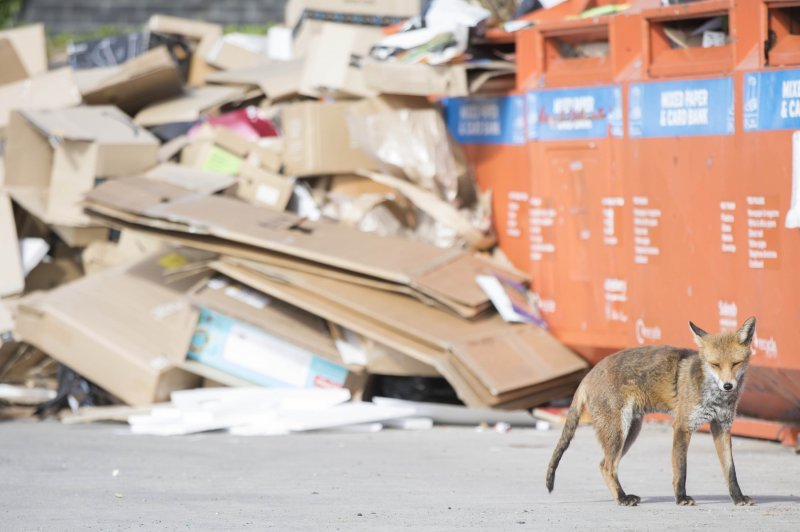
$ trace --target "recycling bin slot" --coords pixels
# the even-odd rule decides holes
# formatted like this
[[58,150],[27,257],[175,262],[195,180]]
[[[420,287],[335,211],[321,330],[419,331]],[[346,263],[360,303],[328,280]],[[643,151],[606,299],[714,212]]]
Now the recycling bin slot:
[[687,5],[683,8],[663,8],[644,12],[647,26],[645,56],[648,63],[647,73],[651,77],[665,77],[724,72],[733,68],[734,58],[733,41],[730,30],[729,3],[713,1]]
[[609,28],[608,23],[594,23],[594,21],[579,21],[579,23],[562,25],[552,29],[544,28],[542,32],[543,41],[542,45],[544,81],[546,85],[565,84],[580,80],[601,81],[610,81],[612,77],[612,63],[610,55]]
[[767,27],[767,37],[765,43],[765,66],[779,66],[800,65],[800,2],[787,6],[784,1],[777,5],[768,6]]

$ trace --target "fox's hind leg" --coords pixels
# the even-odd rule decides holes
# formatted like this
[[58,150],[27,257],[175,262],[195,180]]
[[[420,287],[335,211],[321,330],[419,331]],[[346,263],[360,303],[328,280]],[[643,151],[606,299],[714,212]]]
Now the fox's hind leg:
[[630,404],[623,408],[621,418],[613,419],[617,416],[605,416],[598,418],[593,415],[598,438],[603,448],[604,458],[600,464],[601,473],[609,488],[619,505],[628,506],[637,506],[641,499],[637,496],[625,493],[618,479],[618,467],[622,457],[636,438],[641,427],[641,420],[634,416]]

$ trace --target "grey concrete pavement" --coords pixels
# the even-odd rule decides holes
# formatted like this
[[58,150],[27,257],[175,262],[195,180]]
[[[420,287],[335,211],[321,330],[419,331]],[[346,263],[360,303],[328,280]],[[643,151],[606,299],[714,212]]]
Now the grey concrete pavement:
[[544,468],[560,431],[515,430],[505,434],[462,428],[442,428],[421,432],[386,431],[374,434],[318,434],[248,438],[217,434],[164,438],[130,435],[122,425],[63,426],[56,423],[0,423],[2,530],[190,530],[271,529],[281,530],[350,529],[381,530],[410,528],[428,530],[476,529],[489,530],[678,530],[711,528],[717,530],[797,530],[800,525],[800,456],[774,443],[737,439],[733,445],[742,489],[759,503],[753,507],[736,507],[729,501],[710,436],[697,433],[690,445],[687,492],[699,501],[696,507],[676,507],[671,496],[670,431],[665,427],[649,424],[620,467],[623,488],[644,498],[640,507],[627,508],[614,505],[599,473],[600,449],[590,428],[580,428],[558,471],[555,491],[548,495],[544,486]]

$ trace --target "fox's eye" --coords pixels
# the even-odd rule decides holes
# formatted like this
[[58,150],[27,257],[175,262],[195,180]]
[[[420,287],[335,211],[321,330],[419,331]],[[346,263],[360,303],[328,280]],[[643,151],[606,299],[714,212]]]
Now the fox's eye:
[[718,369],[720,368],[720,365],[716,363],[710,363],[711,366]]

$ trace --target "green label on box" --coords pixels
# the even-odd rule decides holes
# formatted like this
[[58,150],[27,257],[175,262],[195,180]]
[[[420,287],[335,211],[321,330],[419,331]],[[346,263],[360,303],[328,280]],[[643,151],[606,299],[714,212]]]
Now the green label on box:
[[205,160],[202,167],[203,170],[216,173],[231,176],[237,176],[243,160],[230,152],[217,146],[213,146]]

